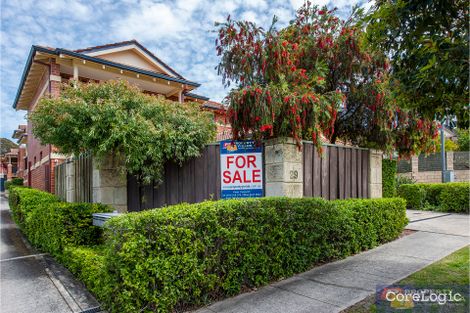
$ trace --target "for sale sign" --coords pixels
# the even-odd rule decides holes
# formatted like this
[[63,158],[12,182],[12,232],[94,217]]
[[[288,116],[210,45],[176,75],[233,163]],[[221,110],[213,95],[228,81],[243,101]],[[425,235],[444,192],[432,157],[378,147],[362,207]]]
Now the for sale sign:
[[220,143],[221,177],[221,199],[240,198],[263,197],[263,177],[262,146],[257,146],[254,140],[240,141],[225,140]]

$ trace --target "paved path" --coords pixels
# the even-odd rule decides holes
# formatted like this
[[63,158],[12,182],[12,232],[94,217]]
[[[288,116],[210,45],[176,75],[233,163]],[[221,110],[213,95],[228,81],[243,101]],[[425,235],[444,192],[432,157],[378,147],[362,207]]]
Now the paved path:
[[97,302],[86,290],[83,285],[74,279],[69,272],[49,257],[31,249],[11,218],[7,200],[0,195],[0,300],[0,313],[46,313],[79,312],[85,309],[98,306]]
[[375,286],[391,284],[446,256],[470,243],[469,230],[469,216],[465,215],[414,211],[409,210],[407,214],[410,220],[409,229],[418,230],[417,232],[381,246],[343,260],[317,267],[309,271],[262,288],[256,291],[244,294],[218,302],[197,311],[197,313],[255,313],[259,312],[284,313],[305,313],[309,312],[324,313],[339,312],[375,292]]

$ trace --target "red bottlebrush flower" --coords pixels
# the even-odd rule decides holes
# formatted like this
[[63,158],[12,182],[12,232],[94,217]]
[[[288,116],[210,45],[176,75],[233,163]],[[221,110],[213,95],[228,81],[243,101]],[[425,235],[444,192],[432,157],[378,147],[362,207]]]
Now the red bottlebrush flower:
[[270,95],[268,94],[266,98],[268,104],[270,104],[272,101],[272,99]]
[[318,82],[320,82],[324,80],[324,77],[320,77],[320,75],[317,79]]
[[295,43],[292,45],[292,49],[295,50],[299,49],[298,48],[298,44],[296,43]]
[[284,103],[288,103],[290,101],[290,97],[288,96],[287,95],[284,99]]
[[291,69],[292,72],[295,72],[296,70],[296,66],[292,66]]
[[421,130],[423,125],[423,122],[420,118],[417,123],[417,128]]
[[262,132],[270,130],[274,127],[273,126],[269,124],[265,124],[266,125],[262,125],[260,128],[261,133]]
[[256,116],[255,119],[256,122],[260,121],[262,119],[258,116]]
[[247,92],[247,90],[245,88],[243,91],[243,95],[245,96]]
[[319,10],[318,13],[320,15],[324,15],[325,13],[325,11],[323,10]]
[[257,94],[258,93],[261,94],[262,92],[262,90],[261,89],[257,87],[255,90]]
[[283,41],[282,44],[283,47],[287,47],[288,43],[288,41]]

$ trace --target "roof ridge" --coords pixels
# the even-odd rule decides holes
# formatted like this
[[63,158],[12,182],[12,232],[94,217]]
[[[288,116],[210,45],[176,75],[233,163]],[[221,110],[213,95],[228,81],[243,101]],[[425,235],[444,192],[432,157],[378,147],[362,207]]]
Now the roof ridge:
[[129,40],[118,42],[95,46],[84,48],[79,49],[71,50],[72,51],[79,53],[93,50],[105,48],[120,45],[133,43],[137,43],[138,42],[134,39],[130,40]]
[[146,53],[150,55],[150,57],[156,60],[157,62],[162,64],[166,69],[177,77],[182,78],[180,79],[185,79],[182,75],[175,71],[174,69],[164,62],[139,42],[135,39],[130,39],[132,40],[129,40],[113,43],[80,49],[74,50],[69,50],[78,53],[84,53],[96,50],[108,49],[109,48],[123,46],[130,44],[134,44],[141,49]]

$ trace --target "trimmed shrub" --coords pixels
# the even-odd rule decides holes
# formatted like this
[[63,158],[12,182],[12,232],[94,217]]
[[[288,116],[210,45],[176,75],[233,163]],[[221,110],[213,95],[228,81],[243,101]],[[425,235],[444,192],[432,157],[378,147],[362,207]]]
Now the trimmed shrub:
[[10,205],[14,219],[33,246],[38,248],[53,255],[58,256],[64,247],[70,245],[95,245],[99,243],[102,237],[102,229],[92,225],[92,213],[103,212],[112,212],[111,207],[100,204],[80,203],[70,203],[60,202],[54,195],[34,189],[15,187],[10,191]]
[[9,190],[11,186],[23,186],[23,179],[21,178],[14,178],[10,181],[5,182],[5,189]]
[[460,184],[448,184],[448,186],[442,190],[439,196],[440,207],[443,211],[450,212],[469,213],[470,205],[469,206],[470,184],[468,183],[462,183]]
[[103,298],[110,292],[107,288],[106,280],[105,259],[103,246],[66,246],[61,254],[58,258],[61,263],[82,282],[87,286],[88,290],[92,292],[98,298]]
[[397,160],[383,159],[382,162],[382,196],[385,198],[396,197],[396,187],[397,165]]
[[438,211],[464,213],[469,213],[469,207],[470,183],[463,182],[461,183],[455,183],[413,184],[402,184],[398,189],[398,195],[406,200],[408,209],[424,210],[429,209]]
[[64,247],[71,245],[95,245],[101,243],[102,235],[102,228],[92,225],[92,214],[100,212],[111,212],[109,207],[101,204],[81,203],[71,203],[58,202],[50,204],[40,204],[27,215],[26,220],[25,234],[34,246],[53,255],[60,255]]
[[52,194],[34,189],[16,186],[11,186],[9,193],[9,203],[12,214],[12,218],[23,232],[25,232],[25,224],[26,216],[33,210],[37,207],[44,204],[50,204],[59,202],[58,198]]
[[256,199],[217,201],[194,204],[182,204],[160,209],[128,214],[107,221],[106,238],[106,272],[105,277],[109,291],[102,299],[111,312],[162,311],[181,310],[268,283],[308,269],[314,264],[344,257],[397,237],[406,225],[405,202],[401,199],[389,199],[330,201],[313,198],[294,199],[282,198],[262,198]]

